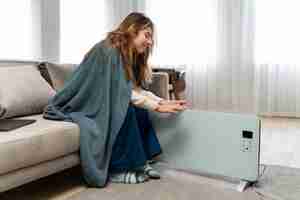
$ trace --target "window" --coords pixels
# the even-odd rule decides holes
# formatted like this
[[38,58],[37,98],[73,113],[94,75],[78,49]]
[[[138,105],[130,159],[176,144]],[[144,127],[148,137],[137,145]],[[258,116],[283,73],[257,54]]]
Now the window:
[[154,52],[152,60],[154,64],[204,64],[215,62],[216,50],[216,4],[214,0],[189,1],[171,0],[165,0],[161,1],[147,1],[146,12],[148,16],[152,19],[156,27],[157,48],[154,48]]
[[36,35],[32,9],[32,5],[31,0],[21,0],[23,1],[15,0],[10,0],[8,1],[2,1],[0,8],[0,24],[1,28],[0,35],[0,59],[8,59],[29,60],[33,60],[39,58],[39,52],[37,51],[39,48],[39,40],[37,35]]
[[60,24],[60,63],[79,63],[82,59],[86,52],[95,44],[104,38],[106,33],[105,30],[105,20],[106,22],[104,11],[105,11],[104,4],[104,0],[61,0],[60,3],[60,15],[61,19]]
[[264,1],[257,0],[255,4],[256,4],[256,18],[255,22],[256,26],[255,45],[255,57],[257,64],[300,64],[300,58],[299,54],[300,50],[300,28],[299,24],[300,12],[299,14],[300,3],[299,1],[289,0],[279,0],[275,1],[271,0],[262,0]]

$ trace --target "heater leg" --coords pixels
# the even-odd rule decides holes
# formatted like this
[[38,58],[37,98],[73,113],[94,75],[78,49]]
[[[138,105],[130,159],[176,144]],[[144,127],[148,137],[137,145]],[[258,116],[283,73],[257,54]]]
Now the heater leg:
[[242,192],[246,190],[251,184],[252,186],[252,182],[241,180],[240,181],[236,189],[238,190],[236,191]]

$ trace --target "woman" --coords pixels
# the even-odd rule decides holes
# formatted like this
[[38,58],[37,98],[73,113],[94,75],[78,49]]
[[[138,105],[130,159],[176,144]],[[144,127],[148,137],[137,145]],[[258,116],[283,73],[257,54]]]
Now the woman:
[[160,112],[175,113],[186,108],[186,101],[167,101],[160,98],[148,91],[141,89],[149,76],[150,72],[147,62],[153,45],[153,23],[149,18],[140,13],[130,13],[115,31],[110,32],[106,39],[96,44],[86,55],[65,85],[50,101],[44,112],[44,117],[48,119],[70,121],[77,123],[80,128],[80,156],[83,173],[85,180],[89,186],[104,187],[107,181],[123,183],[139,183],[144,182],[151,178],[160,178],[159,174],[148,164],[148,160],[161,153],[161,149],[148,116],[147,110]]

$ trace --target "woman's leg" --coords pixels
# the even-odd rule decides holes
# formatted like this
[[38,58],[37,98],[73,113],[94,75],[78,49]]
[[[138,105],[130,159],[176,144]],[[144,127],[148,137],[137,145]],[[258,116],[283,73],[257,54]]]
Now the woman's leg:
[[[150,120],[147,111],[130,105],[128,109],[126,117],[115,142],[113,149],[109,170],[110,175],[114,178],[114,182],[132,183],[139,182],[145,182],[149,175],[152,178],[161,178],[158,172],[154,170],[151,166],[147,164],[147,160],[153,159],[151,158],[161,153],[161,148]],[[141,174],[140,174],[141,170],[148,176],[143,178]]]
[[143,144],[144,150],[146,154],[147,160],[151,160],[154,157],[162,153],[161,147],[159,143],[159,141],[156,135],[156,133],[153,127],[151,120],[150,120],[148,111],[144,109],[135,107],[135,111],[138,124],[140,131],[141,136]]
[[150,166],[150,162],[149,162],[153,157],[158,155],[162,152],[161,149],[156,133],[152,125],[152,123],[149,117],[149,114],[147,110],[135,107],[136,115],[139,127],[143,145],[147,158],[148,162],[144,167],[143,169],[144,173],[148,175],[151,178],[157,179],[161,178],[159,172],[155,170]]
[[141,169],[146,164],[147,158],[146,154],[145,154],[142,140],[141,135],[136,118],[135,110],[133,106],[129,106],[125,120],[119,132],[114,145],[111,158],[109,169],[109,178],[111,182],[124,183],[139,183],[147,181],[149,178]]
[[128,109],[126,117],[122,126],[119,132],[113,147],[113,149],[110,163],[109,172],[113,173],[122,172],[135,169],[145,165],[147,160],[147,156],[144,150],[143,142],[138,124],[136,117],[135,111],[134,107],[130,105]]

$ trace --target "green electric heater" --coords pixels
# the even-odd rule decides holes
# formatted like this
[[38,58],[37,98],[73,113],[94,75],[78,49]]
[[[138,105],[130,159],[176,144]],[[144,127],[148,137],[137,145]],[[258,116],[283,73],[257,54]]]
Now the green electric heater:
[[202,172],[206,174],[218,175],[222,177],[227,177],[240,180],[238,190],[243,191],[248,185],[257,181],[259,176],[260,156],[260,121],[258,117],[254,115],[230,113],[202,111],[196,110],[188,110],[175,114],[168,114],[150,113],[150,117],[152,121],[161,145],[163,152],[159,159],[169,164],[175,168]]

